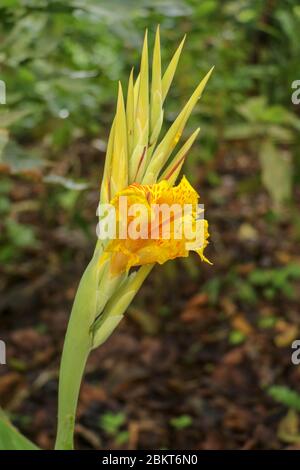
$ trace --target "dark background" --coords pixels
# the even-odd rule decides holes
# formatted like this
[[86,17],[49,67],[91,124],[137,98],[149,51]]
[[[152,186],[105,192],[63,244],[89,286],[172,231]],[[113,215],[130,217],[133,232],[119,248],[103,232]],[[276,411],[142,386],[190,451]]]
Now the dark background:
[[78,282],[95,245],[96,210],[108,132],[113,118],[118,78],[125,84],[132,64],[137,70],[144,31],[148,27],[151,48],[157,23],[161,25],[163,68],[186,32],[188,36],[165,110],[165,120],[168,127],[203,75],[215,64],[213,75],[188,125],[187,133],[201,125],[201,131],[183,170],[200,193],[210,226],[211,242],[206,252],[214,266],[205,265],[196,256],[155,267],[127,313],[127,317],[106,344],[92,354],[81,394],[76,439],[78,448],[165,449],[271,449],[300,447],[300,368],[291,364],[291,343],[300,336],[299,294],[300,284],[300,169],[299,152],[300,106],[291,102],[293,80],[300,80],[300,6],[296,0],[243,1],[191,0],[131,1],[61,0],[2,0],[0,7],[0,79],[7,83],[7,105],[0,105],[0,338],[7,343],[7,366],[0,365],[0,403],[20,430],[42,447],[51,449],[55,435],[58,367],[67,321]]

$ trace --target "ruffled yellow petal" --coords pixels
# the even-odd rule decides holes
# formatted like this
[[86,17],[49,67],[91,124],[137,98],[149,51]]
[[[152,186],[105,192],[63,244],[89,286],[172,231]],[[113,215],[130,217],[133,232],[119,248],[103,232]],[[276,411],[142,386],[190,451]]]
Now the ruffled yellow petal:
[[[173,187],[165,180],[153,185],[132,184],[117,194],[110,203],[115,207],[117,224],[129,224],[134,219],[130,215],[125,222],[123,214],[119,209],[120,196],[126,196],[127,211],[134,204],[142,204],[146,209],[145,218],[141,217],[140,227],[144,230],[146,236],[135,239],[129,237],[112,239],[107,245],[106,252],[111,254],[111,273],[115,275],[127,271],[132,267],[155,263],[162,264],[171,259],[179,257],[187,257],[190,251],[196,251],[203,261],[209,262],[203,252],[208,243],[208,224],[205,219],[197,220],[197,207],[199,195],[184,176],[177,186]],[[202,230],[203,234],[202,244],[194,248],[191,240],[185,236],[178,237],[179,232],[188,220],[193,230]],[[163,205],[183,208],[185,204],[189,204],[192,209],[187,215],[181,210],[177,213],[171,210],[165,219],[153,212],[153,205]],[[168,237],[163,237],[163,228],[168,223]],[[154,234],[155,228],[157,230],[155,239]],[[188,242],[192,245],[190,249]]]

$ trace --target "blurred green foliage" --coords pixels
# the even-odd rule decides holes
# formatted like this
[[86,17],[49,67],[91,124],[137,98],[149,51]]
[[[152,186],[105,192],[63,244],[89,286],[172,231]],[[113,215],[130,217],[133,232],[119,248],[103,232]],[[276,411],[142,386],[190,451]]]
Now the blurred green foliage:
[[[126,1],[70,0],[66,2],[45,0],[2,0],[1,5],[0,55],[1,77],[7,84],[7,115],[1,118],[1,127],[12,127],[15,138],[30,140],[44,137],[47,145],[62,147],[79,135],[106,135],[111,120],[118,79],[126,80],[131,64],[137,64],[144,29],[154,30],[157,24],[161,24],[163,48],[163,59],[169,57],[184,33],[189,34],[171,101],[168,105],[167,119],[171,119],[178,106],[177,99],[185,100],[202,75],[215,63],[217,69],[201,108],[201,121],[205,122],[203,135],[207,144],[200,158],[211,157],[211,146],[217,146],[227,127],[238,125],[231,133],[239,137],[241,121],[239,110],[249,122],[248,135],[253,136],[252,121],[262,131],[261,122],[300,129],[291,102],[291,83],[300,76],[298,31],[300,26],[300,6],[293,0],[279,2],[252,0],[222,2],[217,0],[192,0]],[[282,131],[278,131],[279,140],[288,136]],[[193,120],[200,120],[197,112]]]
[[187,428],[191,426],[193,422],[192,417],[188,415],[180,415],[180,416],[172,418],[170,421],[171,426],[175,428],[177,430],[181,430]]
[[270,396],[276,401],[290,408],[300,411],[300,394],[295,391],[290,389],[289,387],[277,385],[272,385],[274,386],[269,387],[267,391]]
[[[215,64],[215,69],[204,94],[187,126],[187,134],[201,125],[201,132],[191,151],[184,170],[191,180],[201,179],[209,190],[205,202],[210,204],[220,232],[234,232],[237,216],[226,219],[226,199],[219,189],[228,175],[218,170],[227,158],[251,154],[255,166],[244,169],[243,175],[234,174],[235,199],[254,192],[263,185],[270,198],[270,213],[260,216],[271,230],[261,234],[259,224],[253,231],[254,220],[243,222],[249,212],[241,213],[239,222],[245,229],[233,239],[219,240],[224,234],[217,234],[214,248],[217,268],[211,271],[200,289],[208,298],[208,308],[218,307],[219,318],[233,317],[232,302],[263,330],[273,329],[287,311],[276,311],[276,302],[295,300],[296,285],[300,278],[300,268],[292,254],[282,262],[270,257],[271,246],[265,257],[264,248],[275,232],[274,225],[282,223],[282,209],[292,208],[289,235],[300,243],[300,217],[294,202],[299,195],[300,175],[300,106],[292,103],[292,83],[300,78],[300,6],[297,0],[138,0],[0,0],[0,79],[6,83],[6,104],[0,104],[0,263],[10,276],[18,275],[17,267],[22,256],[55,270],[63,262],[74,259],[72,249],[82,256],[82,236],[94,239],[94,218],[97,202],[97,191],[108,133],[114,114],[118,79],[126,86],[129,73],[133,64],[137,75],[144,32],[148,27],[151,48],[157,24],[161,26],[162,70],[185,33],[187,38],[165,109],[165,127],[169,126],[204,74]],[[123,445],[129,440],[127,417],[124,413],[108,411],[99,418],[98,425],[105,437],[112,437],[116,444]],[[32,447],[8,422],[0,412],[1,448]],[[295,411],[300,411],[300,395],[290,388],[274,385],[266,391],[277,402]],[[232,324],[226,334],[226,340],[233,348],[247,341],[247,335],[238,324]],[[170,419],[169,426],[178,431],[194,426],[192,415],[183,414]],[[165,321],[174,321],[173,302],[164,304],[158,295],[155,306]],[[189,259],[181,263],[193,281],[199,279],[199,268]],[[244,243],[240,264],[251,262],[251,271],[239,273],[239,244]],[[167,265],[163,268],[166,279],[173,282],[179,272]],[[10,366],[17,371],[26,370],[26,362],[12,358]],[[34,278],[25,264],[26,283]],[[272,308],[262,314],[260,308],[264,301]],[[226,258],[233,244],[236,253]],[[160,280],[154,292],[162,290]],[[9,292],[10,281],[2,286]],[[225,306],[223,292],[230,300]],[[41,256],[35,256],[39,249],[44,251]],[[289,322],[295,321],[291,310]]]
[[[200,138],[192,150],[184,170],[192,179],[196,177],[199,164],[204,169],[209,185],[217,188],[221,181],[214,166],[223,146],[233,141],[241,142],[257,155],[261,166],[260,180],[270,195],[275,210],[280,210],[285,202],[293,199],[293,186],[300,181],[299,132],[300,127],[299,106],[292,104],[292,82],[300,77],[298,32],[300,28],[300,7],[297,0],[284,0],[280,2],[256,0],[227,1],[213,0],[126,0],[101,1],[97,0],[2,0],[0,7],[0,77],[7,85],[7,105],[0,105],[0,167],[15,175],[39,172],[49,186],[62,186],[64,190],[49,190],[48,207],[59,208],[74,214],[79,203],[79,193],[90,184],[96,184],[96,178],[90,181],[90,172],[83,172],[86,178],[82,180],[80,171],[71,171],[80,166],[77,154],[61,173],[56,175],[56,166],[64,157],[66,150],[82,138],[95,143],[95,148],[104,150],[114,110],[118,78],[125,84],[132,64],[137,71],[144,30],[148,28],[153,42],[156,25],[161,24],[163,65],[169,59],[184,34],[188,34],[185,47],[165,111],[166,127],[171,122],[198,82],[213,64],[216,68],[207,90],[189,123],[187,132],[201,124]],[[26,224],[13,220],[6,223],[3,231],[6,243],[0,254],[2,260],[9,259],[35,240],[35,229]],[[7,216],[11,211],[9,191],[4,181],[0,196],[0,213]],[[75,215],[68,219],[83,227],[81,218]],[[73,181],[79,176],[81,181]]]
[[121,445],[126,444],[129,438],[129,433],[127,430],[123,429],[126,423],[126,419],[127,419],[125,414],[121,412],[116,413],[110,412],[105,412],[101,417],[99,421],[99,426],[106,434],[114,437],[116,444]]

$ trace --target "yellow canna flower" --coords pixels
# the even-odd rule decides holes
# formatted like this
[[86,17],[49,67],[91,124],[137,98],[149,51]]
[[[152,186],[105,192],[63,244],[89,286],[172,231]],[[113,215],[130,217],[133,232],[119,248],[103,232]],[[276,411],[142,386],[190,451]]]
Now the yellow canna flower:
[[[200,130],[196,129],[184,142],[180,143],[188,119],[201,96],[213,69],[205,75],[165,134],[161,135],[164,113],[164,104],[174,76],[185,39],[179,45],[166,69],[162,72],[159,28],[157,28],[154,45],[152,61],[149,60],[147,31],[145,35],[139,71],[135,79],[132,69],[129,78],[126,97],[119,82],[116,112],[109,135],[100,195],[100,208],[108,204],[115,216],[117,235],[98,239],[93,256],[82,277],[75,298],[65,340],[60,372],[57,449],[72,449],[76,408],[81,380],[87,358],[91,350],[99,346],[112,334],[155,263],[163,264],[170,259],[187,256],[191,250],[197,252],[201,259],[208,262],[203,253],[208,241],[208,223],[203,217],[203,211],[199,213],[198,195],[184,176],[178,186],[174,185],[188,153]],[[133,213],[137,205],[140,213]],[[149,61],[153,66],[149,74]],[[99,216],[101,226],[102,217],[100,209]],[[140,267],[129,272],[130,267]]]
[[[208,243],[208,224],[206,220],[199,218],[198,207],[199,196],[184,176],[178,186],[172,187],[167,180],[151,185],[132,184],[123,190],[117,193],[111,202],[111,206],[115,209],[117,228],[117,236],[109,242],[102,257],[102,262],[111,254],[111,274],[116,275],[128,270],[132,267],[155,263],[162,264],[171,259],[179,257],[187,257],[190,250],[198,253],[202,260],[209,262],[202,252]],[[120,204],[121,200],[127,205]]]
[[[178,186],[173,187],[189,151],[199,132],[199,127],[195,130],[177,152],[173,152],[180,140],[187,121],[201,95],[212,72],[213,67],[200,82],[190,98],[164,136],[159,140],[164,114],[163,105],[172,82],[185,39],[180,44],[163,75],[161,68],[160,33],[158,26],[155,38],[152,63],[151,81],[149,77],[148,34],[146,30],[143,46],[139,73],[135,81],[132,70],[130,74],[127,88],[126,107],[121,84],[119,86],[116,113],[110,133],[101,188],[100,204],[110,204],[116,209],[123,196],[127,196],[126,217],[121,208],[117,209],[116,216],[118,227],[127,230],[134,221],[131,217],[127,217],[128,210],[137,203],[145,206],[144,221],[139,221],[144,231],[148,231],[155,218],[151,210],[151,204],[167,204],[171,201],[183,207],[185,203],[197,206],[198,195],[184,177]],[[188,256],[189,251],[196,251],[204,261],[208,261],[204,256],[203,251],[208,242],[208,224],[205,219],[197,219],[196,206],[193,214],[169,219],[168,224],[170,233],[169,240],[159,236],[155,239],[150,235],[131,238],[127,236],[117,237],[102,245],[102,252],[100,258],[100,265],[106,264],[111,274],[116,275],[127,273],[131,267],[157,263],[161,264],[170,259]],[[179,222],[183,227],[189,218],[192,232],[197,230],[203,234],[202,246],[191,248],[186,236],[176,238]]]

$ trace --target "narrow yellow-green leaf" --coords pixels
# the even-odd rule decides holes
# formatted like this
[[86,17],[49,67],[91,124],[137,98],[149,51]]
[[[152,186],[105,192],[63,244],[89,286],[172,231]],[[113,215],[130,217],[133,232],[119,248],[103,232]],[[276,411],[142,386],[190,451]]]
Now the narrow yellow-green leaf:
[[148,46],[147,31],[146,31],[144,40],[141,60],[139,84],[137,103],[135,116],[134,139],[134,148],[132,156],[130,160],[130,171],[129,169],[130,182],[137,181],[137,172],[143,173],[143,169],[145,165],[145,159],[143,156],[148,146],[149,120],[149,86]]
[[110,188],[111,168],[113,152],[114,135],[115,123],[115,118],[111,127],[108,141],[106,153],[104,169],[101,187],[100,196],[100,203],[106,203],[110,201]]
[[164,101],[166,97],[173,79],[178,63],[181,53],[186,37],[185,35],[184,37],[174,54],[163,76],[162,81],[162,99],[164,103]]
[[129,276],[116,292],[112,295],[105,308],[103,314],[103,321],[109,316],[119,315],[123,315],[136,294],[140,288],[145,279],[152,269],[154,265],[153,264],[149,264],[140,267],[137,271],[130,274]]
[[155,265],[151,264],[140,267],[137,271],[130,274],[115,291],[111,296],[102,314],[92,327],[93,335],[93,348],[95,348],[104,342],[113,331],[122,319],[125,312],[129,305],[140,288],[145,279]]
[[134,120],[135,122],[134,116],[135,112],[134,107],[134,93],[133,74],[133,70],[132,68],[130,75],[128,85],[127,95],[126,112],[127,125],[128,147],[128,159],[130,159],[133,150],[134,128]]
[[146,30],[143,46],[142,53],[140,71],[139,90],[137,103],[136,116],[136,121],[134,140],[135,144],[139,143],[141,134],[145,128],[149,126],[149,83],[148,68],[149,70],[148,61],[148,41],[147,37],[148,35]]
[[121,83],[119,81],[118,97],[116,114],[115,119],[115,126],[113,150],[111,177],[111,197],[113,197],[116,192],[124,188],[128,185],[128,154],[127,131],[125,107]]
[[157,28],[154,47],[152,67],[151,99],[150,126],[150,143],[153,148],[161,128],[162,122],[162,92],[161,69],[161,63],[160,40],[160,36],[159,25]]
[[137,106],[139,93],[140,79],[140,74],[139,74],[134,84],[134,118],[136,115]]
[[197,128],[177,153],[174,157],[170,163],[160,176],[159,181],[164,180],[168,180],[171,185],[174,184],[181,170],[183,164],[186,158],[187,154],[194,142],[201,128]]
[[171,154],[171,153],[177,144],[182,134],[185,125],[193,109],[201,95],[213,70],[213,67],[202,80],[172,125],[167,132],[165,136],[156,149],[149,164],[143,180],[143,184],[153,184],[157,179],[159,173]]

